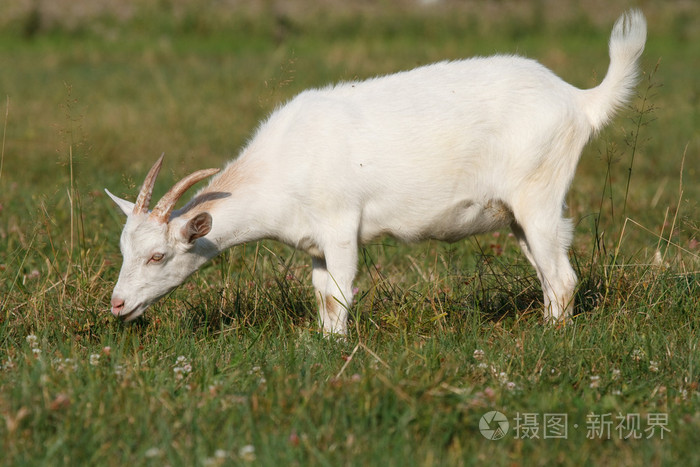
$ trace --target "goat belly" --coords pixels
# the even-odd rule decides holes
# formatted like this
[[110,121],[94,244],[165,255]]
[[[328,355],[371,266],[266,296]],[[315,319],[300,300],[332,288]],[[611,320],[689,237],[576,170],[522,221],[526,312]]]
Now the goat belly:
[[506,204],[499,200],[492,200],[476,202],[467,200],[458,203],[447,210],[440,213],[428,224],[424,228],[419,239],[434,239],[453,242],[470,235],[488,232],[509,226],[513,219],[513,214]]
[[373,239],[382,235],[389,235],[405,242],[415,242],[430,239],[453,242],[468,236],[509,227],[513,221],[513,215],[511,210],[503,201],[496,199],[489,200],[460,200],[442,208],[425,205],[407,205],[405,209],[395,210],[389,215],[382,215],[373,216],[370,211],[366,210],[362,220],[360,235],[363,244]]

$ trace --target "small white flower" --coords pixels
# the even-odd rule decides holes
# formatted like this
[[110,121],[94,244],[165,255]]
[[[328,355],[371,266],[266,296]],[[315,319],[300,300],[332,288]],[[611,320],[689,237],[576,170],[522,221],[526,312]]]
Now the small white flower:
[[506,372],[500,372],[498,375],[498,379],[502,384],[506,384],[508,380],[508,376]]
[[188,360],[185,356],[179,356],[176,361],[176,365],[173,369],[174,374],[176,379],[180,380],[184,378],[188,374],[192,371],[192,367]]
[[37,348],[32,348],[32,352],[34,356],[38,358],[42,352],[41,349]]
[[644,350],[638,348],[633,350],[631,354],[631,358],[635,361],[640,361],[645,358],[645,354]]
[[215,452],[213,457],[209,457],[203,460],[203,465],[208,466],[217,466],[224,465],[226,460],[229,456],[228,452],[222,449],[217,449]]
[[600,376],[596,375],[594,375],[590,377],[590,382],[591,380],[589,387],[592,388],[598,388],[600,384]]
[[191,372],[191,366],[187,365],[186,366],[180,367],[176,367],[173,369],[176,379],[182,379]]
[[54,362],[54,368],[59,372],[63,372],[73,370],[71,371],[76,371],[78,366],[71,358],[64,358],[66,359],[57,358]]
[[483,350],[479,349],[475,349],[477,350],[474,350],[473,357],[475,360],[480,361],[484,359],[485,358],[485,354]]
[[515,390],[517,386],[516,385],[514,382],[510,381],[506,383],[506,388],[511,391]]
[[33,349],[38,347],[38,339],[36,335],[32,334],[26,336],[26,340],[29,345]]
[[147,450],[143,455],[147,458],[152,458],[159,457],[163,454],[162,453],[160,449],[156,447],[152,447]]
[[488,364],[482,362],[477,365],[477,366],[479,369],[486,370],[489,368]]
[[252,462],[256,460],[255,447],[252,445],[244,445],[239,451],[239,457],[243,460],[248,462]]
[[98,354],[91,354],[89,358],[89,363],[91,366],[95,366],[99,365],[100,359],[100,355]]
[[122,365],[117,364],[117,365],[114,366],[114,374],[118,377],[122,377],[125,375],[126,371],[125,372],[125,367]]
[[652,372],[658,372],[659,368],[658,366],[658,362],[651,360],[649,362],[649,370]]
[[613,380],[617,380],[620,376],[621,375],[621,371],[619,369],[615,368],[613,368],[612,371],[612,378]]

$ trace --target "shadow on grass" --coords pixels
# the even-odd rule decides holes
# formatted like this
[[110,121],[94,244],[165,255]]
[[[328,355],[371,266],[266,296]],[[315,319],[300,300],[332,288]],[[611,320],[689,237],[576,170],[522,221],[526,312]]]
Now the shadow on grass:
[[[543,321],[543,302],[541,286],[531,265],[524,259],[481,254],[477,256],[477,266],[462,273],[445,271],[445,275],[430,281],[406,285],[385,275],[380,268],[367,264],[368,274],[372,280],[371,286],[356,295],[356,303],[350,313],[350,328],[374,326],[379,329],[430,334],[435,331],[436,323],[447,323],[452,326],[476,320],[485,323],[515,322],[523,320]],[[273,273],[260,277],[248,277],[231,285],[216,289],[202,285],[193,286],[197,296],[185,300],[182,316],[193,332],[204,331],[215,332],[225,328],[260,328],[273,326],[282,330],[296,327],[315,328],[317,311],[311,284],[305,277],[297,278],[286,266]],[[647,289],[639,286],[637,274],[626,274],[623,268],[613,274],[605,274],[606,266],[595,264],[581,267],[574,257],[574,262],[579,280],[575,295],[575,316],[583,317],[623,308],[626,301],[634,295],[638,298]],[[674,280],[681,288],[697,290],[695,283],[684,276]],[[147,318],[134,325],[144,327],[150,323]],[[650,281],[660,279],[650,273]]]

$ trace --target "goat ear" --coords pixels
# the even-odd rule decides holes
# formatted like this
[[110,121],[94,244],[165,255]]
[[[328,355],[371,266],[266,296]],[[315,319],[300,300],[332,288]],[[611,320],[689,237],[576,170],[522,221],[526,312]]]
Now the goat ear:
[[134,208],[134,204],[126,200],[119,198],[111,193],[106,188],[105,191],[108,195],[126,216],[132,214]]
[[212,225],[212,216],[207,212],[203,212],[190,219],[182,228],[182,234],[188,243],[193,244],[197,239],[206,235],[211,231]]

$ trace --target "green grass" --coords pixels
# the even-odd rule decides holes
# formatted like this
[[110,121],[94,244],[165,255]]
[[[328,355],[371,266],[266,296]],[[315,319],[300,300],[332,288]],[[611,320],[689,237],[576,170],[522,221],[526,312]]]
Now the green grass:
[[[342,79],[362,78],[440,60],[479,54],[519,52],[534,57],[577,86],[593,86],[606,71],[609,27],[625,5],[606,7],[605,19],[569,1],[554,7],[493,1],[478,8],[452,3],[425,8],[406,3],[351,7],[329,0],[312,9],[297,1],[278,11],[266,2],[236,9],[171,6],[169,14],[146,2],[135,2],[134,16],[120,17],[108,1],[82,20],[10,8],[15,1],[0,7],[0,370],[0,462],[10,465],[220,465],[254,463],[265,465],[398,465],[547,464],[692,465],[700,463],[696,445],[700,421],[698,238],[698,71],[700,10],[667,2],[645,2],[650,28],[638,98],[585,150],[567,202],[577,230],[571,255],[580,279],[577,319],[563,328],[541,324],[541,291],[534,272],[505,231],[450,244],[431,242],[407,246],[386,238],[363,249],[348,340],[323,339],[317,332],[308,258],[272,241],[238,246],[215,260],[131,326],[109,317],[109,298],[121,263],[117,242],[123,219],[101,190],[105,187],[132,200],[148,168],[163,150],[167,155],[157,195],[187,171],[219,166],[236,155],[261,118],[302,89]],[[503,440],[489,441],[479,431],[480,417],[492,409],[505,413],[512,426]],[[545,414],[566,414],[568,431],[566,439],[543,439]],[[610,417],[610,439],[588,438],[600,416]],[[540,439],[522,439],[527,417],[536,416]],[[628,426],[638,415],[640,439],[624,439]],[[659,413],[668,432],[645,432]]]

